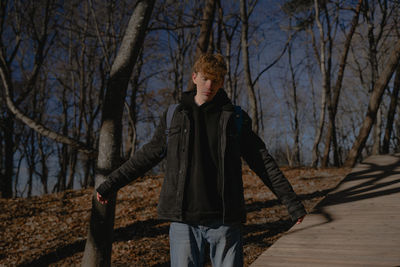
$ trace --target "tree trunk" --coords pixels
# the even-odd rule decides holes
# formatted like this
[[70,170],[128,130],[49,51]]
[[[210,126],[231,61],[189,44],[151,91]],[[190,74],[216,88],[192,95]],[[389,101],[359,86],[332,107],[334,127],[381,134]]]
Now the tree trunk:
[[397,106],[400,87],[400,65],[399,63],[396,70],[396,74],[394,82],[393,91],[392,91],[390,104],[388,112],[386,125],[384,137],[382,147],[382,153],[386,154],[390,152],[389,151],[390,140],[393,128],[394,119],[396,111]]
[[319,17],[320,12],[320,8],[318,2],[318,0],[314,0],[315,8],[315,19],[319,30],[320,38],[320,52],[319,57],[320,69],[322,77],[322,89],[321,106],[319,124],[315,138],[312,151],[312,164],[311,162],[312,167],[317,167],[319,158],[319,144],[321,140],[325,121],[325,113],[329,89],[328,74],[326,69],[325,56],[326,44],[324,30]]
[[[144,39],[147,26],[154,6],[155,0],[143,0],[138,3],[131,17],[120,48],[111,69],[110,77],[102,111],[102,123],[100,131],[99,148],[97,163],[97,168],[98,172],[95,181],[95,188],[104,181],[106,175],[116,168],[120,163],[120,153],[122,129],[122,116],[127,87],[140,50],[143,44]],[[96,191],[94,190],[89,230],[82,262],[82,266],[111,266],[111,252],[113,237],[113,230],[115,211],[115,202],[116,196],[112,196],[107,205],[101,205],[96,199]]]
[[[376,3],[371,2],[371,6],[366,0],[364,11],[365,16],[368,27],[368,34],[367,32],[369,48],[368,46],[368,59],[370,66],[371,74],[371,85],[370,90],[372,91],[374,89],[376,81],[380,75],[379,76],[378,61],[378,48],[379,42],[382,36],[382,27],[385,23],[386,13],[387,8],[382,9],[378,11]],[[381,136],[382,112],[379,107],[377,113],[375,117],[375,123],[373,133],[373,145],[372,149],[371,154],[376,155],[380,153],[381,141]],[[381,19],[380,21],[376,21],[376,14],[382,12],[380,15]],[[378,28],[376,25],[379,23]],[[380,6],[384,7],[385,5]]]
[[5,153],[3,149],[4,147],[3,143],[5,131],[5,128],[2,126],[4,121],[4,118],[0,116],[0,198],[2,198],[5,190],[5,181],[4,167]]
[[[31,129],[30,128],[29,133],[28,141],[26,145],[26,157],[28,164],[28,191],[27,196],[28,198],[32,196],[33,182],[33,177],[36,171],[36,153],[35,136],[35,132]],[[35,104],[32,105],[35,106]]]
[[240,0],[240,14],[242,23],[241,40],[242,53],[242,57],[244,68],[245,80],[248,93],[248,96],[250,104],[250,111],[252,122],[252,128],[254,132],[258,133],[259,129],[259,124],[257,100],[252,81],[251,74],[249,58],[248,41],[248,16],[247,11],[246,0]]
[[48,194],[48,173],[47,160],[48,158],[45,152],[43,141],[43,137],[39,135],[37,136],[38,142],[38,150],[40,158],[41,172],[40,179],[42,184],[43,192],[44,194]]
[[322,162],[322,167],[327,167],[329,160],[329,154],[331,145],[332,145],[333,157],[334,162],[333,163],[334,166],[339,166],[340,164],[337,142],[336,133],[336,123],[335,123],[340,94],[341,93],[342,83],[347,62],[348,53],[350,48],[351,41],[355,31],[358,24],[359,17],[362,4],[363,0],[359,0],[358,4],[356,8],[354,16],[351,23],[351,27],[347,35],[345,40],[344,47],[340,60],[338,73],[335,85],[333,89],[333,98],[330,107],[328,107],[328,111],[329,119],[326,139],[325,142],[325,149]]
[[[227,70],[227,74],[225,86],[225,89],[228,96],[232,101],[234,103],[236,103],[236,98],[234,93],[232,77],[231,59],[232,57],[231,53],[232,47],[232,40],[234,35],[236,31],[236,29],[239,24],[239,20],[237,20],[235,24],[232,28],[231,32],[228,32],[228,30],[226,26],[222,20],[221,25],[223,32],[224,30],[225,37],[226,55],[225,55]],[[221,12],[222,12],[222,8],[220,7]]]
[[127,106],[129,121],[128,139],[127,150],[126,156],[131,157],[134,155],[136,146],[137,138],[137,132],[136,128],[137,118],[136,110],[137,106],[136,101],[137,97],[137,93],[139,89],[139,81],[142,69],[143,63],[143,55],[142,51],[139,56],[140,58],[137,63],[135,67],[134,75],[131,81],[132,93],[131,92],[130,106]]
[[11,114],[7,113],[5,120],[4,143],[4,154],[5,152],[4,159],[4,174],[1,181],[1,195],[0,197],[5,198],[12,198],[12,179],[14,171],[14,141],[13,137],[14,133],[14,121]]
[[231,75],[231,68],[230,64],[231,58],[231,40],[226,39],[226,58],[227,72],[226,83],[225,89],[228,96],[232,101],[234,101],[233,96],[232,80]]
[[[56,186],[55,191],[53,189],[53,192],[59,192],[64,191],[66,188],[66,184],[68,168],[70,157],[70,150],[67,144],[62,144],[61,146],[61,150],[59,154],[59,162],[60,168],[59,166],[58,180]],[[68,105],[69,107],[68,99],[66,95],[67,93],[67,88],[64,87],[62,93],[62,105],[63,109],[62,118],[62,133],[64,136],[68,136],[69,124]]]
[[300,163],[300,145],[299,138],[300,132],[298,120],[298,111],[297,90],[297,86],[295,72],[292,61],[292,48],[290,44],[288,48],[289,66],[291,75],[292,93],[293,100],[294,106],[294,134],[293,138],[294,140],[293,155],[292,160],[293,158],[293,164],[291,165],[298,166]]
[[[204,9],[203,16],[201,23],[200,33],[196,47],[196,53],[195,51],[194,61],[196,61],[200,56],[208,51],[208,48],[212,31],[213,22],[215,14],[215,12],[217,4],[216,5],[217,0],[206,0]],[[194,85],[192,79],[189,79],[188,90],[189,91],[194,89]]]
[[77,160],[77,155],[78,157],[77,151],[72,149],[69,154],[70,156],[68,172],[68,177],[66,187],[66,189],[73,189],[74,185],[75,176]]
[[400,40],[398,40],[394,47],[392,52],[389,57],[388,62],[384,65],[386,66],[374,86],[370,99],[367,112],[359,133],[349,153],[345,162],[345,166],[350,167],[354,166],[364,147],[368,137],[373,124],[376,118],[377,111],[381,102],[384,91],[388,84],[396,68],[399,63],[400,57]]
[[[86,188],[94,186],[93,169],[94,171],[95,162],[93,158],[89,157],[86,155],[84,155],[84,160],[83,158],[84,164],[84,172],[83,187]],[[92,136],[93,122],[92,118],[91,118],[86,129],[86,142],[90,147],[94,142],[95,137]]]
[[376,116],[375,122],[373,130],[373,140],[374,140],[371,153],[373,155],[378,155],[380,154],[381,142],[381,137],[382,119],[382,110],[383,109],[379,108],[378,109]]

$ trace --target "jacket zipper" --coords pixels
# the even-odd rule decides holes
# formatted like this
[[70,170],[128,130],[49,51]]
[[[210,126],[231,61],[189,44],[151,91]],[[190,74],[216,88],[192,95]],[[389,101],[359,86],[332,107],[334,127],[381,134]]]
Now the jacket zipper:
[[222,184],[222,194],[223,214],[222,223],[225,224],[225,216],[226,214],[225,209],[226,211],[225,204],[225,175],[224,173],[225,161],[226,139],[227,134],[226,132],[227,124],[231,115],[228,111],[226,115],[227,116],[221,116],[222,119],[221,124],[222,124],[220,130],[223,133],[220,133],[221,139],[221,147],[220,145],[221,152],[220,150],[221,159],[220,163],[221,169],[220,174],[221,172]]
[[[188,122],[190,123],[189,120],[187,112],[183,111],[184,120],[183,121],[183,126],[181,134],[185,137],[180,140],[184,139],[184,150],[185,148],[184,154],[185,154],[184,158],[187,164],[183,164],[184,168],[180,174],[183,180],[182,185],[183,183],[181,190],[178,189],[177,192],[181,204],[180,207],[181,212],[180,217],[181,221],[183,218],[183,203],[184,193],[186,185],[188,165],[191,164],[188,162],[189,140],[189,136],[190,136],[188,128],[190,129],[190,127],[186,127]],[[180,191],[180,195],[179,196],[179,191]],[[182,149],[181,146],[180,149]]]

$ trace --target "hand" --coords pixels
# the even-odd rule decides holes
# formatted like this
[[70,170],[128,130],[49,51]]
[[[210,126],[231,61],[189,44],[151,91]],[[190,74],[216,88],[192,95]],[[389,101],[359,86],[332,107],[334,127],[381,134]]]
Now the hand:
[[301,216],[303,217],[298,218],[297,222],[296,223],[296,224],[300,224],[304,219],[305,215]]
[[103,205],[108,203],[108,200],[102,196],[97,192],[97,199],[102,205],[103,203]]

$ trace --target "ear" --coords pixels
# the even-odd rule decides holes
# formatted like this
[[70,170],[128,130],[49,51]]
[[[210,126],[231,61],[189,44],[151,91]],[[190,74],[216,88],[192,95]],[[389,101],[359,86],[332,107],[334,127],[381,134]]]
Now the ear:
[[223,88],[224,83],[224,79],[223,78],[220,84],[219,88]]
[[192,74],[192,79],[193,83],[197,84],[196,83],[195,80],[197,76],[197,74],[198,73],[194,72]]

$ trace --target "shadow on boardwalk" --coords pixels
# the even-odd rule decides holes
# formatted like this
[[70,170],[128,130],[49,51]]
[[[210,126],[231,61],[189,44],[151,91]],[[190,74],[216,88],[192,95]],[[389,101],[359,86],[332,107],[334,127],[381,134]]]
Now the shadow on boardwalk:
[[[333,221],[333,217],[325,208],[329,206],[369,199],[387,195],[395,194],[400,192],[400,157],[397,156],[396,160],[387,165],[382,165],[370,162],[374,157],[369,158],[370,160],[359,165],[359,170],[356,169],[348,175],[336,187],[331,194],[330,194],[314,208],[313,214],[320,214],[324,216],[326,220],[325,224]],[[386,177],[398,175],[398,179],[389,181],[383,181]],[[385,188],[393,185],[398,185],[397,187]],[[340,190],[341,186],[345,189]]]

